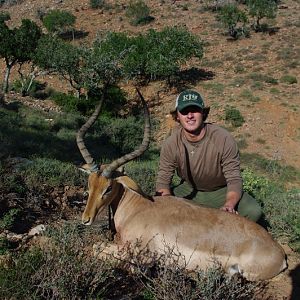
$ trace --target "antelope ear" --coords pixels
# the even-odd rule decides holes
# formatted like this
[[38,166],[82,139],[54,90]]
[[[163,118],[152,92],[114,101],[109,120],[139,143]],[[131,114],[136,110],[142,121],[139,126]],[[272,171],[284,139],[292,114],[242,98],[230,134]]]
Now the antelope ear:
[[120,172],[120,173],[125,175],[126,174],[125,169],[123,164],[121,167],[120,165],[119,169],[118,167],[116,171]]
[[127,176],[119,176],[121,177],[117,177],[115,180],[120,183],[125,187],[142,195],[144,195],[144,193],[138,184],[133,180]]
[[88,164],[84,164],[80,166],[79,165],[78,169],[83,172],[89,174],[91,174],[91,171]]

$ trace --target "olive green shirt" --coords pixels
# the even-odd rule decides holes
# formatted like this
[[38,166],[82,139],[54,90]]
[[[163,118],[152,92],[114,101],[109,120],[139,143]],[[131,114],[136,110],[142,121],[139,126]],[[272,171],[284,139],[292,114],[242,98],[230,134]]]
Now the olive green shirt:
[[[227,185],[227,191],[234,191],[242,195],[242,179],[240,169],[240,161],[238,148],[236,142],[229,132],[222,128],[213,124],[205,123],[206,128],[206,132],[203,138],[198,143],[191,143],[186,139],[181,126],[177,126],[163,144],[160,155],[160,161],[158,174],[156,184],[156,190],[163,189],[170,189],[172,180],[175,170],[182,179],[193,185],[190,179],[192,177],[195,187],[199,191],[214,191]],[[190,165],[190,176],[188,173],[187,166]],[[189,162],[187,163],[186,152],[187,150]]]

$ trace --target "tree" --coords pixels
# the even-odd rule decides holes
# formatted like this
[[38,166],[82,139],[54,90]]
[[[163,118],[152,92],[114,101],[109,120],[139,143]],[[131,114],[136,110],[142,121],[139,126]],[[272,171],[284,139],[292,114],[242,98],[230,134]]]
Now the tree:
[[20,27],[16,28],[10,29],[5,22],[8,18],[8,16],[4,17],[0,17],[0,40],[1,44],[0,51],[0,57],[4,58],[6,66],[5,76],[4,80],[3,89],[4,93],[7,93],[8,89],[9,75],[10,77],[11,70],[16,63],[22,64],[31,60],[33,56],[37,46],[37,44],[42,34],[40,28],[32,21],[27,19],[23,19]]
[[[223,6],[220,11],[218,17],[219,19],[228,30],[228,34],[232,37],[236,39],[243,35],[246,36],[248,35],[248,32],[245,26],[248,20],[246,14],[241,10],[234,4],[230,4]],[[240,28],[239,26],[240,22],[242,24]]]
[[269,18],[275,18],[277,13],[277,4],[276,0],[247,0],[247,4],[249,11],[249,15],[255,18],[256,18],[256,22],[254,25],[254,29],[257,30],[261,30],[261,26],[260,22],[264,17]]
[[37,66],[51,73],[57,73],[70,83],[70,84],[76,91],[78,97],[80,96],[80,92],[84,85],[86,75],[84,72],[84,64],[82,54],[82,50],[78,47],[66,42],[55,36],[46,35],[40,39],[33,61]]
[[181,65],[191,58],[194,57],[201,59],[203,55],[203,46],[201,40],[189,32],[185,28],[177,27],[168,27],[160,31],[150,30],[144,35],[141,34],[135,37],[129,38],[128,44],[129,46],[128,50],[123,59],[123,71],[126,76],[130,78],[136,78],[141,77],[148,80],[162,78],[167,79],[170,83],[170,78],[178,72]]
[[43,24],[50,33],[57,34],[65,32],[68,29],[72,28],[75,23],[76,19],[76,17],[72,14],[70,12],[58,10],[52,10],[47,14],[43,17],[42,22]]

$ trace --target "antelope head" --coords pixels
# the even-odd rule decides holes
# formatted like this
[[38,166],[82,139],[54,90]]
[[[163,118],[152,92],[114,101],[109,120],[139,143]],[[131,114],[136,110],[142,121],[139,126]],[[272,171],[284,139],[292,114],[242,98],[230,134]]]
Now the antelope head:
[[96,121],[100,113],[103,100],[103,96],[101,99],[99,104],[96,108],[95,111],[85,124],[78,131],[76,139],[78,147],[88,167],[88,171],[90,174],[88,180],[88,192],[89,194],[87,204],[82,216],[82,223],[86,225],[91,225],[95,219],[96,215],[111,204],[113,200],[121,197],[122,195],[123,185],[118,182],[120,177],[125,174],[120,168],[130,161],[140,156],[145,152],[149,145],[150,139],[150,117],[147,105],[140,91],[137,89],[144,108],[145,124],[144,135],[142,143],[136,150],[117,159],[108,165],[98,166],[85,146],[83,138],[87,131]]

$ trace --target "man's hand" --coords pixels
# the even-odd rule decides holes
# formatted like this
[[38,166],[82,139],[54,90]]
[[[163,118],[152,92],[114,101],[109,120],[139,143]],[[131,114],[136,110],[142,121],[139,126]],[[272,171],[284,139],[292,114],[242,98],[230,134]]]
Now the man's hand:
[[220,208],[221,210],[232,213],[238,214],[238,213],[234,208],[234,207],[228,205],[224,205],[224,206]]
[[161,189],[157,191],[156,191],[155,195],[158,196],[169,196],[171,195],[171,191],[168,189]]
[[225,204],[220,208],[222,210],[231,213],[238,214],[238,213],[235,209],[236,206],[240,199],[240,195],[237,193],[233,191],[228,191],[230,192],[227,192]]

